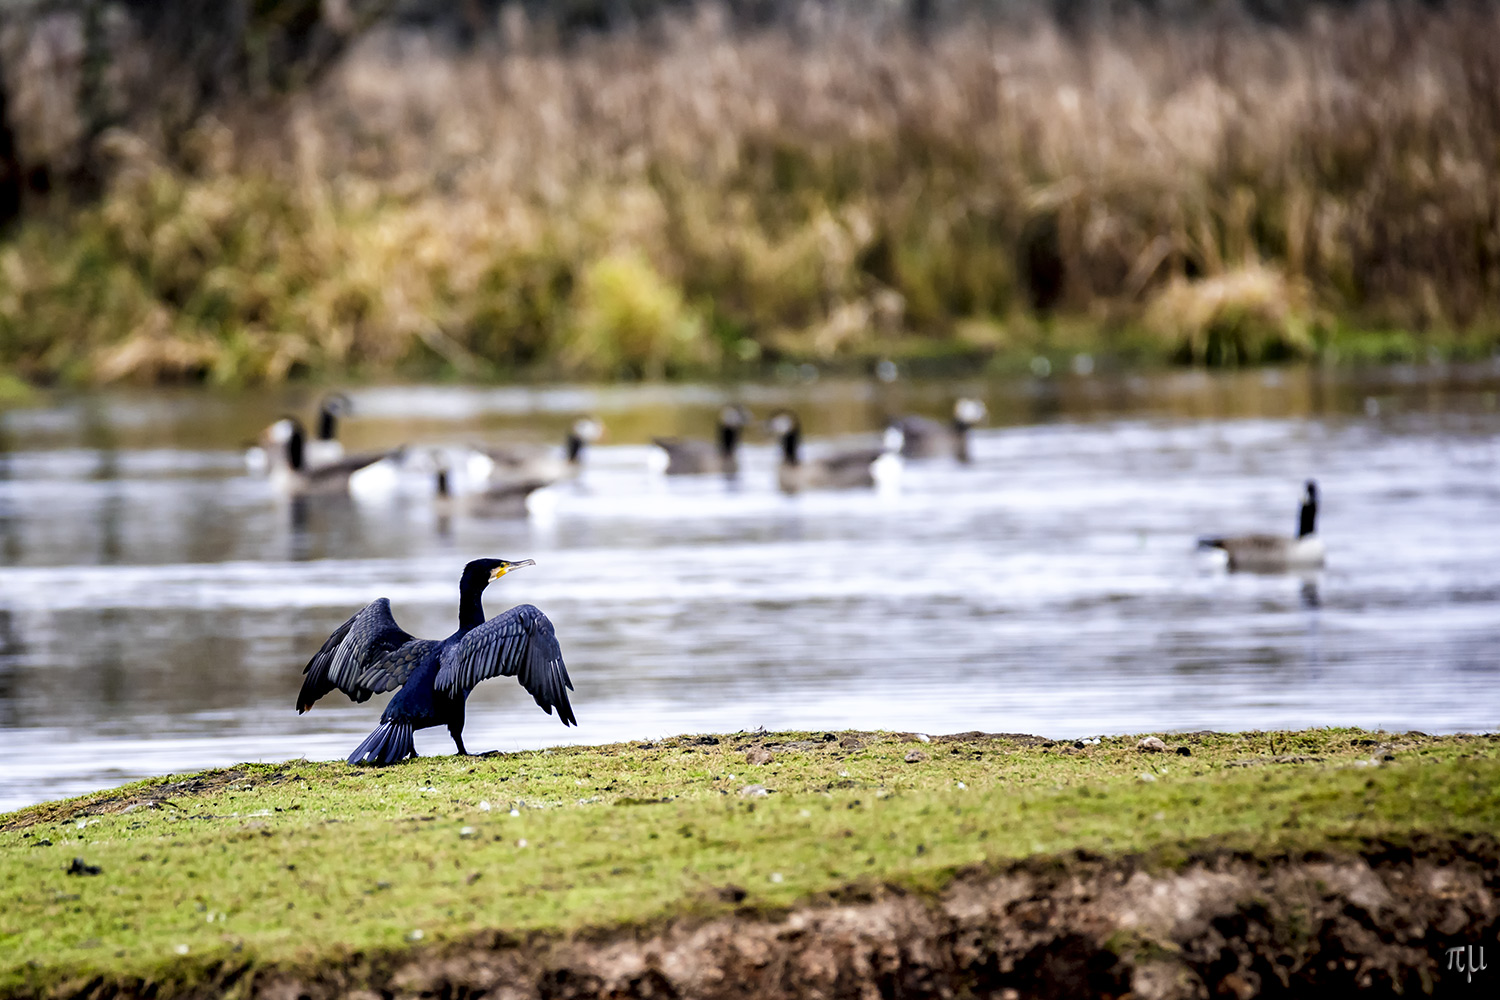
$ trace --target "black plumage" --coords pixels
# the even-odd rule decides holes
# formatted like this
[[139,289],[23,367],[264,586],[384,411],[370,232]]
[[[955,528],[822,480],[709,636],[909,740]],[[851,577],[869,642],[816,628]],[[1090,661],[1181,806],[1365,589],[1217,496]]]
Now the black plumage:
[[462,740],[466,698],[477,683],[495,676],[514,676],[550,716],[555,708],[563,725],[577,725],[567,694],[572,686],[551,621],[533,605],[521,605],[486,621],[481,596],[488,583],[534,562],[481,559],[467,564],[460,582],[459,628],[443,640],[418,639],[397,626],[386,598],[377,599],[347,620],[325,642],[304,669],[305,679],[296,705],[299,715],[336,687],[357,703],[399,687],[382,716],[380,726],[349,756],[349,763],[391,764],[415,755],[412,735],[416,730],[446,724],[460,754],[468,754]]

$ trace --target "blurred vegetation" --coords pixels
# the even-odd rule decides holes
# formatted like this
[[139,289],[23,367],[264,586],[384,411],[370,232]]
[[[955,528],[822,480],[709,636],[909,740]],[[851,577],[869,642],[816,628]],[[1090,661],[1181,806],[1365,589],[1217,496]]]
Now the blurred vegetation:
[[[57,15],[0,26],[1,176],[16,210],[0,245],[0,359],[11,380],[256,382],[319,374],[671,376],[783,358],[835,363],[881,357],[1021,358],[1082,350],[1130,359],[1230,365],[1299,358],[1385,359],[1491,352],[1500,324],[1500,8],[1462,4],[1236,4],[740,3],[254,3],[200,35],[166,29],[165,8],[190,27],[201,4],[108,4],[79,0],[75,42],[38,64],[38,38],[70,38]],[[48,105],[46,80],[64,91]]]

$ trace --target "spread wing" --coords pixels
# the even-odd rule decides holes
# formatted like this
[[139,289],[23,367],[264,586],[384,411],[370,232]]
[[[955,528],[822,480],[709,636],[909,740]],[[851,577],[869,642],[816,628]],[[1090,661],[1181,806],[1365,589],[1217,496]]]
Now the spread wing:
[[406,653],[426,652],[410,648],[429,645],[416,640],[397,625],[391,613],[388,599],[380,598],[365,607],[334,631],[304,669],[305,679],[297,700],[298,713],[306,712],[321,697],[338,687],[356,702],[363,702],[374,694],[390,690],[402,683],[420,661],[420,656],[414,661]]
[[531,605],[520,605],[487,621],[466,634],[456,646],[447,650],[435,681],[436,689],[451,697],[462,697],[481,681],[498,676],[515,676],[540,707],[550,715],[555,707],[560,720],[566,725],[577,725],[567,694],[572,688],[552,624],[540,610]]

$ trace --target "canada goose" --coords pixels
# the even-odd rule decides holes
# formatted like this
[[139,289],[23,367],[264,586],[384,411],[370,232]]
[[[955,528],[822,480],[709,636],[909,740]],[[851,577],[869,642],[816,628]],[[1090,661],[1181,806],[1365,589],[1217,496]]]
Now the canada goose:
[[[303,442],[303,461],[309,468],[337,462],[344,457],[344,448],[337,438],[338,420],[352,410],[352,404],[346,395],[336,393],[325,397],[320,403],[316,438]],[[261,476],[269,474],[272,467],[270,452],[264,445],[266,435],[262,434],[262,442],[247,445],[244,458],[247,469],[251,474]]]
[[910,460],[951,456],[961,463],[970,463],[970,455],[968,439],[970,429],[987,417],[987,409],[981,401],[969,398],[960,398],[955,401],[952,422],[947,424],[921,416],[900,417],[891,423],[903,433],[901,456]]
[[848,449],[810,458],[803,458],[800,453],[801,426],[797,416],[789,411],[781,411],[771,418],[767,427],[781,439],[782,457],[778,470],[778,482],[781,489],[789,493],[805,489],[854,489],[875,487],[883,481],[888,482],[899,472],[900,430],[892,427],[888,432],[885,447]]
[[288,416],[272,424],[264,436],[270,446],[267,450],[270,460],[270,478],[273,489],[286,496],[340,495],[349,493],[351,476],[383,460],[400,455],[401,450],[364,453],[315,467],[307,465],[305,429],[297,418]]
[[520,518],[528,515],[528,499],[534,492],[550,485],[550,481],[535,479],[499,481],[485,481],[481,488],[472,492],[455,493],[452,488],[450,471],[446,465],[438,465],[435,482],[436,496],[439,506],[451,511],[460,511],[471,516],[493,518]]
[[1271,573],[1318,568],[1324,564],[1325,552],[1323,541],[1314,534],[1318,503],[1316,482],[1308,479],[1299,512],[1298,531],[1296,538],[1267,534],[1256,534],[1228,537],[1204,537],[1199,539],[1198,547],[1221,549],[1227,553],[1229,570]]
[[519,480],[542,480],[548,483],[580,475],[585,446],[598,441],[604,432],[602,422],[590,416],[573,421],[565,438],[562,457],[550,448],[527,445],[477,447],[471,467],[477,478],[490,478],[498,482],[509,482]]
[[719,473],[733,477],[738,471],[737,448],[744,429],[751,419],[748,411],[740,405],[727,405],[721,410],[718,419],[718,436],[715,442],[674,437],[656,437],[652,439],[657,450],[653,455],[653,467],[667,475]]

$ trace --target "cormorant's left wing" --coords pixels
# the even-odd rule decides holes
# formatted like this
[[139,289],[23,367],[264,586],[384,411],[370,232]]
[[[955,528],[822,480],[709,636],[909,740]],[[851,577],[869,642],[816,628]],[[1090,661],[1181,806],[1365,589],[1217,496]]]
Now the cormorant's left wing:
[[531,605],[520,605],[485,622],[464,635],[456,647],[446,651],[434,684],[437,690],[451,697],[462,697],[482,680],[499,676],[515,676],[540,707],[550,715],[555,707],[560,720],[566,725],[577,725],[567,694],[573,687],[565,666],[552,623],[540,610]]

